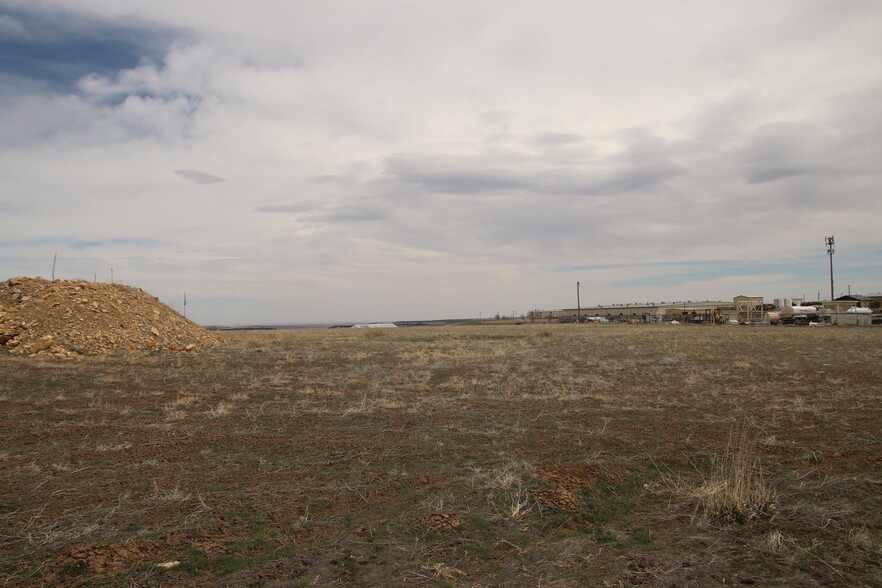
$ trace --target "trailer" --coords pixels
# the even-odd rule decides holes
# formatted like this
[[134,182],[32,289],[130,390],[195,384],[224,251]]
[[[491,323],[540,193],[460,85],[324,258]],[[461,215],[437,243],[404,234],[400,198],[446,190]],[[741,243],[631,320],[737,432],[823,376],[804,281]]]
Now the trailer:
[[806,324],[819,319],[819,311],[817,306],[786,306],[781,309],[779,320],[783,324]]

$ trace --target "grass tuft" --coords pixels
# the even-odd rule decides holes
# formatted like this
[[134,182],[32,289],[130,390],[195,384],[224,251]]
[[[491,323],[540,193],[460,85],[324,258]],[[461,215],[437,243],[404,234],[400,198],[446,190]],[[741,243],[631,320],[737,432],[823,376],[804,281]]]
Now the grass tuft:
[[220,418],[227,415],[231,412],[232,405],[221,400],[215,408],[208,411],[209,415],[213,418]]
[[729,438],[724,455],[716,461],[711,478],[699,489],[698,494],[706,517],[713,522],[725,524],[735,523],[743,524],[755,519],[771,517],[777,501],[777,495],[765,482],[756,453],[756,440],[744,426],[735,426],[730,431]]

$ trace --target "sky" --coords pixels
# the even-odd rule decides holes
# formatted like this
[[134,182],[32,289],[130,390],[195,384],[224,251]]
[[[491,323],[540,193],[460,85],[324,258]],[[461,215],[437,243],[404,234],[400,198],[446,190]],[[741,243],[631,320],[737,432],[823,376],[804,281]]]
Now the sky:
[[0,277],[37,276],[57,278],[122,282],[141,287],[179,311],[201,324],[223,325],[444,319],[576,307],[576,282],[581,306],[632,302],[730,299],[740,294],[779,298],[830,298],[830,268],[824,238],[833,235],[834,296],[882,292],[882,4],[876,0],[617,1],[571,0],[255,0],[218,3],[212,0],[0,0]]

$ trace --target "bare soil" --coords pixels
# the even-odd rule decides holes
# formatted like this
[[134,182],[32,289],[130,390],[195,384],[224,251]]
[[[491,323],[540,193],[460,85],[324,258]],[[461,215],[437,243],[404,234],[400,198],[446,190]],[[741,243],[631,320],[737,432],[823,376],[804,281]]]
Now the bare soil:
[[0,352],[21,355],[49,355],[61,359],[73,359],[77,356],[150,350],[163,350],[169,352],[197,352],[202,348],[217,345],[221,341],[216,335],[191,322],[140,288],[119,284],[109,284],[76,280],[47,280],[40,278],[19,277],[0,282]]
[[[89,356],[66,362],[51,356],[0,356],[0,572],[4,585],[273,586],[345,585],[554,586],[881,586],[882,565],[882,329],[868,328],[552,325],[422,327],[376,331],[336,330],[225,332],[226,344],[194,354],[143,352]],[[734,472],[738,480],[760,485],[774,498],[736,519],[722,519],[707,508],[708,496],[727,492],[717,481],[734,430],[750,435],[749,467]]]

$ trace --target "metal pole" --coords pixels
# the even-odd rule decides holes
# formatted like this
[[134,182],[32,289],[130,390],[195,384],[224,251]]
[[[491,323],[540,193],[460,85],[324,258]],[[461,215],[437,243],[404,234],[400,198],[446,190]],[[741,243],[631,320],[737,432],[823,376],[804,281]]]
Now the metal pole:
[[581,322],[580,313],[580,283],[581,282],[577,281],[577,322],[579,323]]
[[825,237],[825,241],[829,258],[830,272],[830,301],[834,300],[834,289],[833,268],[833,264],[832,262],[834,250],[834,236]]

